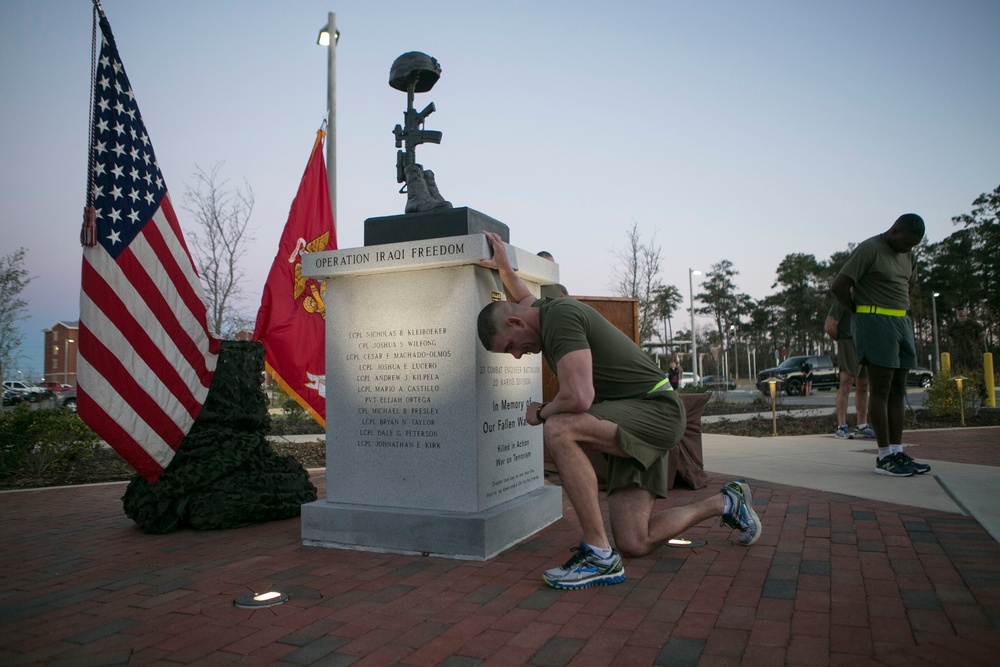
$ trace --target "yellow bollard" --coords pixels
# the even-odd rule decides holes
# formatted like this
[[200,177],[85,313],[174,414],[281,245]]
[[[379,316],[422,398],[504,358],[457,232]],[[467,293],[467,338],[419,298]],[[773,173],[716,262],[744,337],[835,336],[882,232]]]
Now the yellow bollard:
[[772,414],[773,436],[777,436],[776,419],[776,380],[769,380],[769,387],[772,405]]
[[946,352],[942,352],[940,356],[940,371],[943,375],[948,376],[950,375],[950,353]]
[[954,379],[956,380],[959,398],[960,411],[961,419],[961,424],[964,428],[965,424],[964,417],[964,406],[963,383],[963,378],[960,376]]
[[993,363],[992,353],[988,352],[984,354],[984,379],[987,395],[987,406],[996,408],[996,400]]

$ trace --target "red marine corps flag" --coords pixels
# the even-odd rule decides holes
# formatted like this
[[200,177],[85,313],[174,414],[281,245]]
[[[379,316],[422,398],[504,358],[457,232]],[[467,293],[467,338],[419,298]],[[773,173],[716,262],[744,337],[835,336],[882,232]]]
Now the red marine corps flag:
[[95,1],[95,21],[99,14],[102,39],[99,60],[92,63],[93,90],[87,202],[81,239],[83,252],[78,354],[78,412],[83,421],[150,482],[158,480],[203,406],[216,365],[220,341],[208,332],[204,294],[181,231],[107,19]]
[[337,244],[327,179],[327,172],[322,153],[324,131],[320,130],[289,214],[272,267],[265,285],[254,332],[254,339],[263,343],[266,350],[266,369],[279,385],[319,423],[325,427],[325,362],[324,335],[326,312],[324,300],[325,283],[302,276],[301,253],[337,249]]

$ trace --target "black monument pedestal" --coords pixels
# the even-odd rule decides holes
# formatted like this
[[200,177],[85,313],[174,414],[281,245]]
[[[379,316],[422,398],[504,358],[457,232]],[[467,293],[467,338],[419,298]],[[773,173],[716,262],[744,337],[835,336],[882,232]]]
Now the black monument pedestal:
[[364,246],[369,246],[476,234],[486,230],[499,235],[504,242],[510,243],[508,225],[468,207],[440,209],[424,213],[416,213],[370,218],[366,219],[364,225]]

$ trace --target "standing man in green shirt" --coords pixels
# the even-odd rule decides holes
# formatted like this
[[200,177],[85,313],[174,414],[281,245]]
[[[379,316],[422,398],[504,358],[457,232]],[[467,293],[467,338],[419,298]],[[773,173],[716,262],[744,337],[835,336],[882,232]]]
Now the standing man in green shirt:
[[[742,480],[725,485],[719,496],[653,513],[654,500],[667,496],[667,454],[681,439],[687,424],[684,406],[657,365],[628,337],[590,307],[572,298],[536,299],[511,267],[503,241],[496,234],[484,232],[493,248],[493,258],[480,261],[483,266],[497,270],[513,301],[490,302],[478,315],[478,335],[486,350],[519,358],[525,354],[542,354],[559,379],[559,391],[550,403],[530,402],[524,416],[530,425],[543,425],[543,443],[556,465],[564,489],[580,521],[583,533],[581,543],[567,563],[544,572],[543,581],[556,588],[573,589],[619,583],[626,579],[621,557],[643,556],[697,523],[720,516],[723,524],[740,531],[739,543],[748,547],[760,537],[760,521],[751,506],[750,487]],[[598,473],[605,477],[611,526],[617,550],[610,545],[599,504]]]
[[907,313],[912,288],[916,281],[916,261],[912,250],[923,238],[925,226],[921,216],[910,213],[900,216],[888,231],[859,243],[831,285],[831,293],[843,307],[853,313],[851,320],[852,334],[860,363],[866,366],[870,384],[869,418],[876,434],[878,452],[875,473],[892,476],[911,476],[929,471],[931,466],[915,461],[903,452],[902,443],[907,373],[917,365],[912,322]]

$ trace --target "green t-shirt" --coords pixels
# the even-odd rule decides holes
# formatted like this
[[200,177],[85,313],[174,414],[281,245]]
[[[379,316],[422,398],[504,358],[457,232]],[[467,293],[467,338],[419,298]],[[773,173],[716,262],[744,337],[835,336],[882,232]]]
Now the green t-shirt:
[[664,374],[650,357],[639,348],[634,342],[591,307],[572,298],[538,299],[533,305],[540,307],[540,324],[543,354],[550,368],[556,371],[560,359],[567,353],[583,349],[591,349],[595,402],[642,397],[664,378]]
[[909,309],[909,294],[910,284],[916,282],[916,261],[912,252],[896,253],[880,235],[868,239],[859,244],[851,254],[840,272],[854,281],[853,293],[855,305],[871,305],[894,309],[905,310]]

